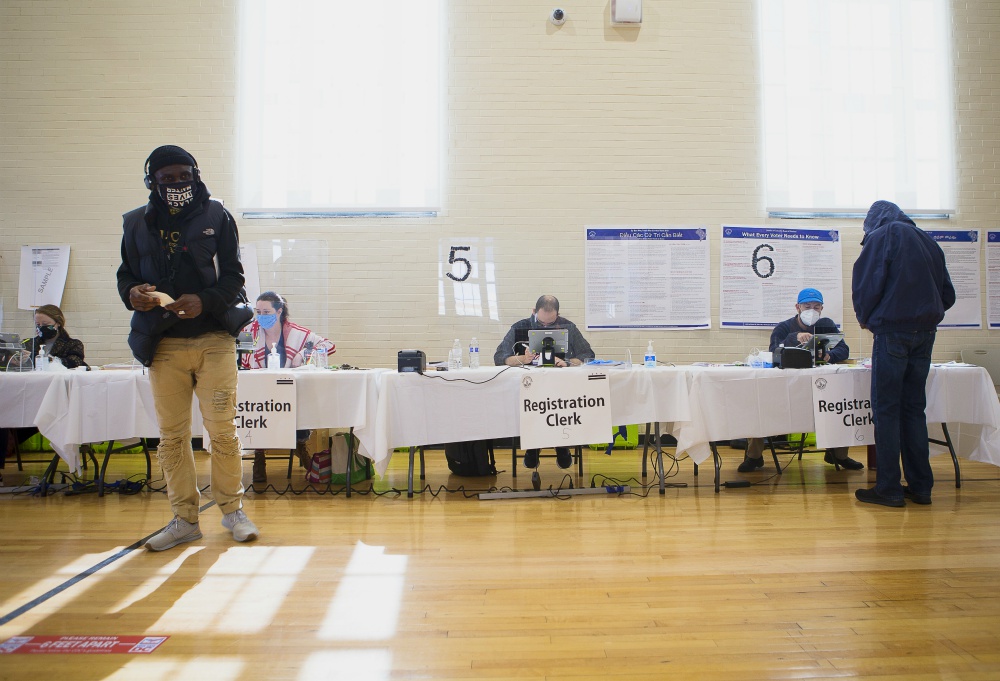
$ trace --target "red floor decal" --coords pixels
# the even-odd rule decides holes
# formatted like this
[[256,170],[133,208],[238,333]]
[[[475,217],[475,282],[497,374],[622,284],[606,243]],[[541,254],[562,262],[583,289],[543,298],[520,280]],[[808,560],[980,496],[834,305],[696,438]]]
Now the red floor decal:
[[170,637],[164,636],[19,636],[8,639],[0,644],[0,654],[63,654],[67,653],[86,654],[149,654]]

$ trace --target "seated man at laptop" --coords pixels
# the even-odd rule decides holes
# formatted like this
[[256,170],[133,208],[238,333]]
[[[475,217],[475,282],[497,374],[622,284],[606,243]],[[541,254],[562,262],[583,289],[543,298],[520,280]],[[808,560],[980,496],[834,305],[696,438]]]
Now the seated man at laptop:
[[[796,307],[797,315],[778,324],[772,331],[769,350],[773,353],[782,345],[787,348],[792,347],[810,347],[815,334],[839,334],[839,330],[832,320],[822,316],[823,300],[821,292],[813,288],[805,288],[799,292]],[[765,441],[760,438],[750,438],[744,460],[738,467],[739,472],[750,472],[764,466],[763,450]],[[829,448],[825,454],[824,459],[827,463],[850,470],[861,470],[865,465],[848,457],[847,447]],[[818,358],[829,363],[840,363],[849,357],[849,347],[843,339]]]
[[[519,366],[531,364],[537,355],[528,348],[528,331],[534,329],[566,329],[568,333],[568,346],[564,357],[555,357],[556,366],[578,366],[594,358],[594,352],[575,324],[559,315],[559,300],[553,295],[542,295],[537,301],[531,316],[514,323],[498,346],[494,356],[495,365]],[[557,448],[557,464],[562,468],[569,468],[572,464],[572,458],[568,448]],[[539,462],[539,450],[527,450],[524,459],[525,467],[536,468]]]

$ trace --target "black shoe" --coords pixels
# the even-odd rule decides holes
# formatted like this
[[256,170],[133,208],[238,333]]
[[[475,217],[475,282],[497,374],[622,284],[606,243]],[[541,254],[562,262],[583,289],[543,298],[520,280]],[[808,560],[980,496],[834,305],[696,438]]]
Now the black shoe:
[[876,492],[874,488],[869,489],[857,489],[855,492],[856,499],[863,502],[868,503],[882,505],[890,507],[905,507],[906,504],[904,499],[893,500],[882,496]]
[[847,457],[843,459],[836,459],[832,452],[827,451],[824,457],[824,461],[835,466],[836,470],[840,470],[841,467],[848,470],[863,470],[866,466],[860,462]]
[[524,467],[532,469],[539,467],[539,450],[526,450],[524,457]]
[[904,497],[919,505],[931,505],[932,502],[930,494],[919,494],[912,492],[908,486],[904,486],[903,491]]
[[764,461],[763,457],[757,458],[750,457],[745,455],[743,462],[738,467],[738,472],[744,473],[751,472],[757,469],[764,467]]
[[571,467],[573,462],[570,450],[565,448],[556,448],[556,459],[558,467],[562,469],[567,469]]

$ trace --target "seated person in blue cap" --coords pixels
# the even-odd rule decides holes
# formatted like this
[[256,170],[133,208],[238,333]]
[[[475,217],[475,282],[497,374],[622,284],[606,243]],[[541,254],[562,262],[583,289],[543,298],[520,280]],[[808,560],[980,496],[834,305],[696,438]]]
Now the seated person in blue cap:
[[[831,319],[822,317],[823,303],[822,293],[814,288],[805,288],[798,293],[795,316],[778,324],[772,331],[769,348],[772,353],[780,346],[795,347],[809,342],[815,334],[835,334],[840,332],[836,324]],[[765,442],[760,438],[750,438],[744,460],[738,467],[738,472],[751,472],[764,466],[763,450]],[[865,465],[848,457],[848,447],[828,448],[823,460],[835,466],[838,471],[841,467],[851,470],[862,470]],[[827,363],[840,363],[849,357],[849,347],[843,339],[822,356]]]

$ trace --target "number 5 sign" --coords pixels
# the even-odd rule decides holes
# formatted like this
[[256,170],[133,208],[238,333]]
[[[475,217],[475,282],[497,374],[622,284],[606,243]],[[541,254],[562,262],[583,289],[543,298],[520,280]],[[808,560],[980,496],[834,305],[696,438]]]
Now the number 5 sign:
[[439,315],[454,314],[460,316],[488,316],[492,319],[499,320],[492,238],[464,237],[441,238],[438,248],[438,301]]

